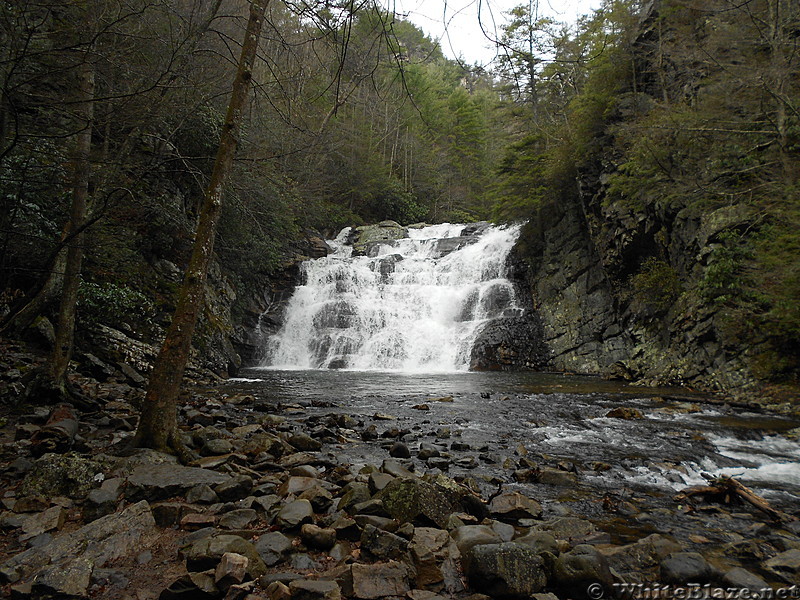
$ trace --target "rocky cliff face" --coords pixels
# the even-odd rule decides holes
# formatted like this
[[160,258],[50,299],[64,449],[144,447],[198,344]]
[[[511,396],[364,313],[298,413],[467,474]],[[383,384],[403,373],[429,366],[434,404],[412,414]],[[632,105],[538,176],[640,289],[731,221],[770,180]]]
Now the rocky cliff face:
[[753,366],[768,357],[770,351],[764,339],[737,337],[728,308],[705,299],[700,289],[721,235],[749,226],[753,216],[747,207],[735,205],[702,214],[691,209],[652,211],[624,209],[606,202],[603,172],[582,173],[579,192],[572,203],[541,208],[524,231],[515,255],[528,265],[527,286],[543,326],[544,342],[552,355],[547,366],[559,370],[594,373],[634,380],[650,385],[678,384],[703,390],[742,394],[750,393],[761,386]]

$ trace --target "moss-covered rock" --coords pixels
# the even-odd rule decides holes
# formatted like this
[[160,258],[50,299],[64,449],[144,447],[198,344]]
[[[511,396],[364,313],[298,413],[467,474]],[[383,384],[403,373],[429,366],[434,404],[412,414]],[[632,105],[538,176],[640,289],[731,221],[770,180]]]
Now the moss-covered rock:
[[74,452],[64,454],[45,454],[35,462],[33,468],[26,476],[20,488],[20,494],[27,496],[42,496],[48,498],[59,496],[65,496],[75,499],[84,499],[91,490],[99,486],[104,478],[104,473],[110,466],[98,460],[91,459]]

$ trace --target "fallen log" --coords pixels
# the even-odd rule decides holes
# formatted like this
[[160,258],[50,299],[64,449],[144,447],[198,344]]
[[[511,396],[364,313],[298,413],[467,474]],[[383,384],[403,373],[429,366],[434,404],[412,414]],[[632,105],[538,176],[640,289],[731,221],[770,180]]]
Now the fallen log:
[[73,411],[72,407],[66,404],[60,404],[52,410],[45,425],[31,436],[31,451],[37,457],[49,452],[65,452],[71,448],[79,428],[79,423]]
[[703,477],[709,480],[709,485],[692,486],[683,490],[673,498],[676,502],[684,502],[696,496],[714,497],[726,504],[730,504],[734,498],[744,501],[768,515],[773,521],[782,522],[795,521],[797,518],[774,508],[770,506],[768,502],[733,477],[725,476],[713,477],[704,473]]

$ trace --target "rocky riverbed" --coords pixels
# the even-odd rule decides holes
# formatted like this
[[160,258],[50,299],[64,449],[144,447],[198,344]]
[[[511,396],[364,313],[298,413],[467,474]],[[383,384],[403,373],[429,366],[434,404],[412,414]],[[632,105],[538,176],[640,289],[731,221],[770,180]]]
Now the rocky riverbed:
[[[2,539],[0,569],[4,593],[15,598],[233,599],[452,598],[591,598],[623,596],[619,583],[695,584],[759,590],[800,584],[800,535],[795,421],[743,406],[731,406],[671,390],[639,390],[583,378],[489,374],[421,376],[330,374],[326,385],[309,373],[251,372],[245,378],[187,393],[179,414],[186,442],[198,455],[191,466],[148,450],[120,456],[136,424],[141,389],[120,377],[75,381],[101,401],[95,413],[72,413],[79,425],[73,442],[42,447],[38,441],[51,410],[31,407],[5,415],[2,431]],[[779,512],[769,514],[732,496],[692,495],[676,500],[679,490],[703,482],[701,471],[736,476]]]

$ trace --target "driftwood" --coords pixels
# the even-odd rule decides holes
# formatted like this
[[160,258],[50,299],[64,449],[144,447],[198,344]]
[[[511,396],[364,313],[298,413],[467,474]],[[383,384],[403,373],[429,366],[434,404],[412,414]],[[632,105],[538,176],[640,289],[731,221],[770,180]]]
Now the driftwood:
[[709,485],[692,486],[681,491],[674,499],[679,502],[685,501],[697,496],[712,497],[728,505],[735,498],[745,501],[757,509],[765,513],[772,519],[777,522],[795,521],[797,518],[774,508],[764,499],[735,479],[729,476],[714,477],[703,473],[703,477],[709,480]]
[[52,410],[45,425],[31,436],[31,449],[34,455],[39,456],[49,452],[64,452],[73,446],[74,440],[79,428],[79,424],[71,406],[62,403]]

